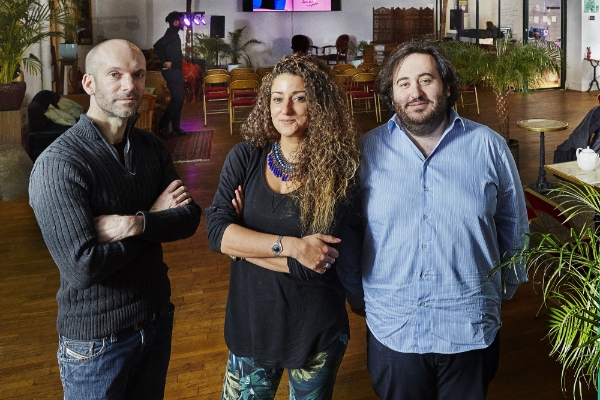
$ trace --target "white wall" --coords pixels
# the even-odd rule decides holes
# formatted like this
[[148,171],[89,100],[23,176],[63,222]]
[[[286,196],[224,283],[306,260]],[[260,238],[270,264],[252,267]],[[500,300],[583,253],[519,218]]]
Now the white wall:
[[[242,12],[242,0],[192,0],[192,11],[205,11],[208,24],[210,15],[225,15],[225,32],[246,26],[245,38],[255,38],[265,43],[252,47],[252,58],[253,66],[273,65],[279,58],[290,53],[291,37],[296,34],[303,34],[309,36],[315,46],[333,45],[340,34],[348,34],[359,40],[371,41],[372,37],[372,7],[434,7],[435,2],[431,0],[408,0],[400,2],[396,0],[342,0],[342,12]],[[135,1],[131,0],[97,0],[94,7],[96,23],[94,34],[95,43],[111,38],[122,38],[130,40],[143,49],[152,47],[153,43],[161,37],[168,26],[163,19],[171,11],[185,11],[185,0],[170,1],[158,0]],[[122,21],[119,30],[114,30],[110,17],[137,16],[140,24],[140,29],[134,31],[126,30]],[[194,27],[194,33],[209,33],[209,25],[202,27]]]

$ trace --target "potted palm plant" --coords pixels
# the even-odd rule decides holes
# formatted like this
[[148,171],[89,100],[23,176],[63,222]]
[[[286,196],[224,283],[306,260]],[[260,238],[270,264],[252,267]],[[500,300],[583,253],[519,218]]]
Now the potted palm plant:
[[350,41],[348,44],[348,54],[352,56],[352,64],[357,68],[363,61],[364,49],[368,42],[362,40],[357,43]]
[[543,301],[548,307],[550,327],[548,337],[552,346],[550,354],[562,364],[562,387],[565,392],[567,379],[574,378],[573,397],[581,397],[582,385],[598,387],[597,383],[600,364],[600,273],[600,236],[589,216],[592,212],[600,214],[600,194],[596,188],[586,184],[577,185],[563,180],[547,193],[564,208],[567,219],[584,216],[582,228],[571,229],[567,235],[563,234],[543,223],[539,231],[532,230],[528,243],[521,252],[516,254],[513,258],[498,266],[492,273],[498,272],[500,268],[509,266],[519,260],[525,259],[529,277],[542,284]]
[[458,41],[443,41],[439,43],[445,49],[449,57],[461,76],[462,85],[473,85],[484,81],[494,91],[496,98],[496,111],[499,123],[499,132],[507,141],[510,147],[515,148],[518,153],[518,142],[510,137],[509,110],[508,97],[511,93],[516,91],[524,95],[532,88],[540,83],[546,73],[554,73],[559,74],[561,69],[562,50],[552,42],[539,41],[523,44],[505,39],[497,39],[494,51],[487,51],[473,43]]
[[204,33],[194,34],[193,58],[197,60],[201,59],[204,60],[207,66],[214,66],[218,65],[218,57],[217,53],[222,53],[226,46],[224,40],[220,38],[212,38],[208,35]]
[[254,44],[261,44],[263,43],[253,38],[244,42],[242,38],[246,26],[236,29],[232,32],[228,32],[228,38],[229,42],[224,45],[223,53],[229,57],[230,63],[228,66],[228,70],[235,68],[240,66],[240,61],[245,61],[246,65],[251,67],[252,66],[248,51],[249,47]]
[[40,2],[36,0],[0,0],[0,24],[2,31],[0,35],[0,99],[0,111],[15,110],[19,109],[23,101],[26,89],[25,82],[12,82],[16,79],[22,81],[21,70],[32,74],[36,74],[41,71],[41,61],[33,54],[26,55],[25,53],[30,46],[52,36],[62,36],[61,32],[52,32],[48,30],[48,22],[57,22],[57,17],[60,10],[50,8],[46,2]]
[[64,42],[59,44],[59,55],[65,59],[73,59],[77,57],[78,45],[77,46],[78,33],[84,29],[80,27],[81,23],[80,0],[59,0],[60,10],[58,17],[58,23],[63,27],[63,32]]

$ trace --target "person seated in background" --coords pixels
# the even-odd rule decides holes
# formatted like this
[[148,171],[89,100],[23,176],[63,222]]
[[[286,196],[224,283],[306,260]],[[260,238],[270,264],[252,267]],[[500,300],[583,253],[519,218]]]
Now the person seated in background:
[[490,38],[499,38],[503,37],[503,35],[501,31],[500,31],[498,27],[496,27],[492,21],[487,21],[486,24],[485,37]]
[[[360,293],[362,287],[359,267],[360,251],[363,234],[357,188],[359,157],[356,141],[356,129],[341,87],[332,77],[329,67],[315,57],[297,53],[282,59],[263,80],[255,105],[241,131],[248,141],[236,145],[229,153],[223,167],[217,192],[211,206],[206,209],[209,242],[211,250],[232,255],[224,334],[229,353],[221,399],[255,398],[274,399],[284,368],[288,370],[290,399],[331,400],[335,381],[349,338],[349,323],[345,305],[345,288],[351,293]],[[348,300],[352,308],[364,309],[363,297],[359,294]],[[350,290],[347,285],[350,280],[358,285]]]

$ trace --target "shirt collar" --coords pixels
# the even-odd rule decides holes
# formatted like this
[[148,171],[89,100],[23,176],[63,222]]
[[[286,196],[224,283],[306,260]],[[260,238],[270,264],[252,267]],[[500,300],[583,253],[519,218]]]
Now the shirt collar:
[[[442,139],[451,130],[458,124],[464,131],[465,125],[463,118],[459,116],[457,112],[452,107],[450,110],[449,123],[445,130],[443,136],[442,134]],[[395,128],[401,131],[401,132],[405,132],[401,122],[396,113],[389,119],[387,123],[388,131],[393,132]]]

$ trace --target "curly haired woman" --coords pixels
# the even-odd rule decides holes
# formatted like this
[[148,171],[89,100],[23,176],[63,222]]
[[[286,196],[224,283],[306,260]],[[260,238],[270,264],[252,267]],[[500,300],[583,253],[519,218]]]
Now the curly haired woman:
[[[236,145],[228,155],[221,173],[220,183],[212,205],[206,210],[209,241],[212,250],[232,256],[230,282],[225,323],[225,338],[229,353],[222,399],[273,399],[284,369],[288,369],[291,399],[331,400],[335,379],[349,339],[349,326],[345,303],[346,298],[343,283],[360,282],[359,260],[362,234],[356,183],[359,156],[356,144],[356,130],[341,87],[332,78],[328,67],[312,56],[296,54],[282,59],[264,80],[258,93],[255,107],[242,127],[242,133],[248,141]],[[347,298],[352,307],[364,308],[361,298]]]

